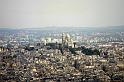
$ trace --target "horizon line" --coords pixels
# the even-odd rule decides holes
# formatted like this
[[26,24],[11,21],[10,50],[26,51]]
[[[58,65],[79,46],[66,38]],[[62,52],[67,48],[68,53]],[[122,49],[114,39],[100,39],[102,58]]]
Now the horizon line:
[[32,27],[20,27],[22,26],[18,27],[12,27],[0,26],[0,29],[35,29],[46,28],[46,29],[51,27],[58,28],[64,27],[67,28],[100,28],[101,27],[101,28],[114,27],[119,27],[124,26],[124,25],[109,25],[111,26],[46,26]]

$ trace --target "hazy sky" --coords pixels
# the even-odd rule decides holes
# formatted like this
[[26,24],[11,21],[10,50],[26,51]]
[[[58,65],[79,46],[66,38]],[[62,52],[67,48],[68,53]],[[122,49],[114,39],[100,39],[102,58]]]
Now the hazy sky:
[[0,0],[0,27],[33,27],[52,26],[109,26],[120,25],[124,25],[124,0]]

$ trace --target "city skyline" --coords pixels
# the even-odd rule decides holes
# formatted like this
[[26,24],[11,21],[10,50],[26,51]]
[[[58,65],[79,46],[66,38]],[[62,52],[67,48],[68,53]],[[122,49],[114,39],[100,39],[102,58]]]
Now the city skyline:
[[0,30],[0,72],[1,77],[0,80],[2,82],[124,82],[124,34],[123,30],[119,32],[115,28],[115,32],[101,32],[99,31],[94,33],[93,31],[89,34],[85,33],[82,31],[72,31],[66,30],[69,32],[58,32],[63,30],[61,30],[61,29],[57,31],[47,30],[41,30],[15,29],[2,29],[4,30]]
[[117,26],[124,25],[124,14],[123,5],[124,1],[122,0],[106,0],[102,1],[98,0],[51,0],[36,0],[38,1],[30,0],[31,1],[27,0],[28,1],[20,0],[0,0],[0,12],[1,10],[0,19],[0,28],[6,28],[4,27],[11,28],[25,28],[46,27],[53,26],[64,27],[62,26],[69,27],[100,27],[113,26]]

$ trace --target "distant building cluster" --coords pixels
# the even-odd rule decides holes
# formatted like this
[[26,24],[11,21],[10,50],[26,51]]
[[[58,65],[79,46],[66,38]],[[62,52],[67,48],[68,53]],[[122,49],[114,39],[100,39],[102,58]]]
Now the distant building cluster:
[[[21,34],[15,35],[16,34],[12,34],[8,35],[11,37],[0,37],[0,82],[124,82],[124,45],[123,41],[108,41],[104,42],[104,41],[92,43],[88,42],[86,42],[90,39],[84,40],[87,38],[92,38],[96,36],[92,36],[85,37],[75,33],[76,34],[68,33],[56,34],[43,37],[44,38],[39,38],[39,37],[29,33],[28,32],[26,36],[22,36],[23,34],[22,32]],[[7,35],[9,34],[4,34]],[[97,35],[100,36],[102,35]]]

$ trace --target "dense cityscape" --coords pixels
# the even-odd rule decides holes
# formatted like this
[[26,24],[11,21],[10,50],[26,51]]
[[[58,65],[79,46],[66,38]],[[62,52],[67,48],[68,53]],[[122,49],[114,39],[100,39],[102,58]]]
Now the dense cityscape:
[[116,29],[92,29],[94,30],[88,29],[64,29],[63,31],[63,28],[58,29],[50,27],[52,28],[48,30],[46,29],[13,29],[1,28],[0,31],[0,82],[124,82],[124,29],[120,28]]

